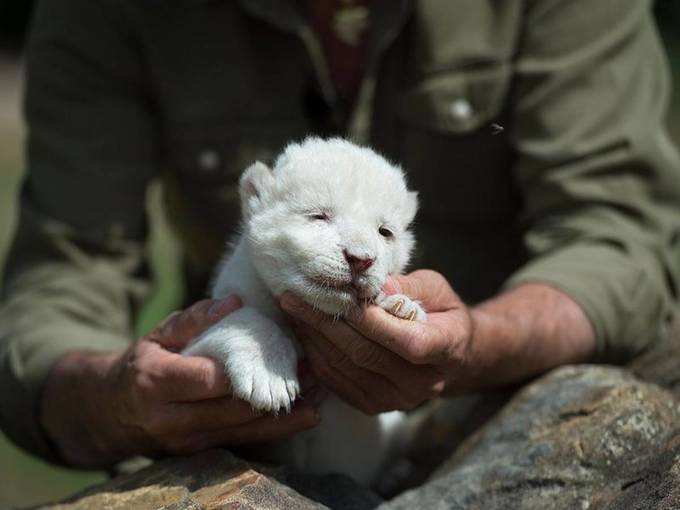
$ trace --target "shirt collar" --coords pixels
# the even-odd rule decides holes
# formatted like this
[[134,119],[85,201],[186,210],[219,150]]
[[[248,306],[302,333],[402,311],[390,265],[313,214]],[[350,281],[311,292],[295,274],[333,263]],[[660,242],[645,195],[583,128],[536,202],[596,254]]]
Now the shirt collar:
[[[286,31],[297,32],[303,26],[308,22],[301,11],[298,0],[237,0],[243,10],[253,16]],[[413,0],[373,0],[370,7],[372,11],[372,28],[371,26],[373,44],[369,45],[381,46],[384,40],[392,41],[404,24],[410,13]]]

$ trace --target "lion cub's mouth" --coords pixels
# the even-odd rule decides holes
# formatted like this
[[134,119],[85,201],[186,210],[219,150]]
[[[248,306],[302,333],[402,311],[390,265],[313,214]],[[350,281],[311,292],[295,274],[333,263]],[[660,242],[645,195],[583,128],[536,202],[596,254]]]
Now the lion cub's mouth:
[[353,280],[349,279],[341,279],[326,277],[314,276],[316,277],[309,277],[309,280],[315,284],[323,287],[332,289],[337,290],[341,290],[349,292],[354,292],[358,290],[358,287]]
[[352,279],[343,279],[328,277],[314,276],[316,277],[309,277],[309,280],[316,285],[328,290],[345,293],[352,295],[355,300],[360,301],[368,300],[369,301],[375,298],[375,293],[371,292],[368,286],[359,284],[359,283]]

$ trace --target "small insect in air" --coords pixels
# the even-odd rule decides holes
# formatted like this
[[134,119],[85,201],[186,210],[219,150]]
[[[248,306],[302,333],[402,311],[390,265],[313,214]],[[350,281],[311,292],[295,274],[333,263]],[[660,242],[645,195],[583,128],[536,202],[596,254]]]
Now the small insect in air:
[[496,123],[492,123],[491,125],[492,135],[497,135],[503,132],[505,128],[502,126]]

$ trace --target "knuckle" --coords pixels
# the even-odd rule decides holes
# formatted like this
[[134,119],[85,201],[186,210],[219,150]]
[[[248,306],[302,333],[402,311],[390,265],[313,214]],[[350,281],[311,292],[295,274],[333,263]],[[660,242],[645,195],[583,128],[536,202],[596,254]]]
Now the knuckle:
[[152,374],[145,370],[136,369],[132,374],[131,379],[131,388],[129,388],[132,395],[140,404],[154,402],[157,397],[158,386]]
[[445,384],[445,380],[442,376],[437,374],[426,378],[425,382],[422,384],[423,388],[423,394],[427,395],[428,398],[434,398],[439,396],[442,392]]
[[153,393],[155,386],[153,382],[149,376],[146,372],[137,372],[134,376],[133,381],[133,385],[136,392],[141,396],[147,397]]
[[131,350],[129,350],[127,354],[125,359],[126,365],[130,366],[134,364],[138,364],[140,360],[144,359],[146,354],[149,350],[150,346],[154,344],[145,340],[135,343]]
[[382,362],[384,357],[382,352],[376,345],[372,345],[366,342],[362,342],[354,347],[350,352],[350,359],[355,364],[362,367],[374,367],[380,365]]

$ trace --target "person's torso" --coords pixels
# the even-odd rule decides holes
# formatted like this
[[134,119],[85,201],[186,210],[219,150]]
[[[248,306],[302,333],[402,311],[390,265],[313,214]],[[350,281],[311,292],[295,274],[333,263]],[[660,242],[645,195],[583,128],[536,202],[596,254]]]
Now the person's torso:
[[255,160],[270,162],[288,142],[313,134],[324,136],[341,135],[372,146],[406,170],[411,188],[419,190],[421,207],[416,222],[418,249],[412,267],[429,267],[443,272],[464,298],[473,303],[492,294],[524,259],[518,215],[521,205],[512,174],[515,157],[511,144],[512,128],[508,104],[512,82],[512,60],[520,31],[522,2],[483,0],[374,0],[365,63],[366,77],[357,95],[354,110],[336,98],[321,44],[293,2],[186,0],[143,11],[142,49],[148,62],[154,105],[159,121],[166,199],[170,216],[181,237],[195,290],[203,288],[227,241],[238,228],[240,211],[236,184],[242,171]]

